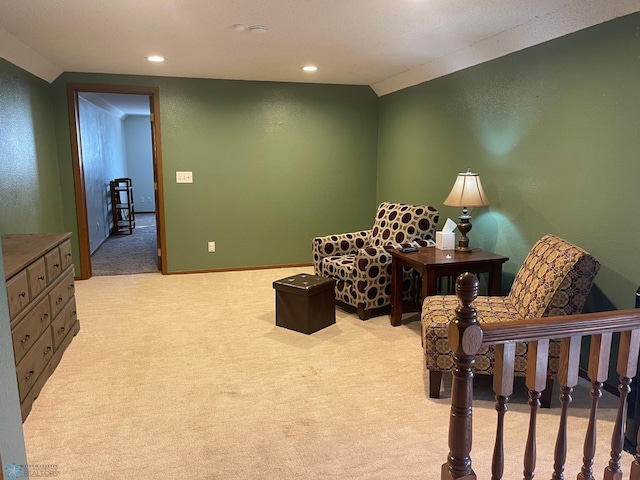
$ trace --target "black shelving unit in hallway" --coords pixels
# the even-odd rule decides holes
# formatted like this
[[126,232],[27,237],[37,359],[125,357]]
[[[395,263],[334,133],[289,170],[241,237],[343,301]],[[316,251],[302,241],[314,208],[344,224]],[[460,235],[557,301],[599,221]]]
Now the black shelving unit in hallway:
[[119,235],[128,235],[132,234],[135,227],[135,215],[133,198],[132,182],[130,178],[117,178],[110,182],[111,201],[112,209],[113,229],[112,234]]

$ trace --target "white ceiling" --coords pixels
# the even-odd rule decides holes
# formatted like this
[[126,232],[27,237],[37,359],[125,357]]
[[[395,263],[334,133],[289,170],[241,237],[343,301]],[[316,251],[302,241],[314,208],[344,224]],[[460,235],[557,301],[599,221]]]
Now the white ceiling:
[[[0,4],[0,56],[50,82],[64,71],[227,79],[370,85],[379,96],[486,61],[620,16],[640,11],[640,0],[134,0],[2,0]],[[237,32],[233,24],[269,26],[269,33]],[[166,62],[153,65],[145,59],[152,54],[164,55]],[[320,69],[312,74],[302,72],[301,66],[315,63]]]

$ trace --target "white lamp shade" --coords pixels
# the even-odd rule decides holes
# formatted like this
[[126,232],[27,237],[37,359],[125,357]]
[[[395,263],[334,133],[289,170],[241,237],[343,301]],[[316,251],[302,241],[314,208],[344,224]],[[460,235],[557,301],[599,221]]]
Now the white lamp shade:
[[478,174],[469,172],[459,173],[452,189],[448,196],[443,203],[448,206],[467,207],[489,206],[489,202],[485,194]]

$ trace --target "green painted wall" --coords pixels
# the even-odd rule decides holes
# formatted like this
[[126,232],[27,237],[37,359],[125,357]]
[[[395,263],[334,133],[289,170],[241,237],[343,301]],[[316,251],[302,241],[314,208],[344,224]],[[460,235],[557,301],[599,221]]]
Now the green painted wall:
[[[368,87],[188,79],[80,74],[64,74],[54,84],[62,184],[73,185],[66,104],[66,82],[157,86],[160,90],[160,101],[168,271],[184,271],[236,267],[305,263],[311,262],[311,240],[314,236],[370,227],[375,211],[377,115],[377,97]],[[63,189],[66,208],[65,222],[69,229],[75,220],[75,204],[72,189]],[[193,171],[194,184],[175,184],[175,171]],[[207,253],[207,241],[216,241],[216,253]]]
[[456,220],[461,210],[441,205],[452,186],[457,172],[470,168],[479,173],[491,205],[487,208],[471,209],[473,228],[469,235],[472,245],[510,256],[506,269],[506,288],[533,243],[546,233],[554,233],[589,250],[602,264],[587,309],[633,308],[636,288],[640,283],[640,255],[635,251],[640,230],[637,216],[640,194],[640,14],[634,14],[380,98],[378,178],[378,200],[404,195],[405,200],[430,203],[441,210],[441,224],[449,217]]
[[59,181],[51,86],[46,82],[0,58],[0,234],[60,231],[62,227],[61,191]]
[[[458,210],[441,205],[457,172],[470,168],[480,173],[492,206],[474,211],[473,244],[509,255],[506,280],[514,274],[533,242],[549,231],[589,249],[602,263],[590,308],[621,308],[633,306],[633,294],[639,282],[640,261],[631,248],[639,227],[634,221],[638,194],[640,131],[640,14],[635,14],[377,99],[368,87],[205,80],[67,73],[51,86],[3,60],[0,64],[1,91],[0,174],[0,232],[76,230],[66,92],[66,82],[159,86],[160,95],[169,271],[178,271],[310,262],[310,240],[312,236],[369,227],[377,202],[387,200],[432,204],[442,211],[442,218],[459,216]],[[176,185],[173,181],[176,169],[194,171],[194,185]],[[216,241],[218,253],[207,254],[206,241]]]

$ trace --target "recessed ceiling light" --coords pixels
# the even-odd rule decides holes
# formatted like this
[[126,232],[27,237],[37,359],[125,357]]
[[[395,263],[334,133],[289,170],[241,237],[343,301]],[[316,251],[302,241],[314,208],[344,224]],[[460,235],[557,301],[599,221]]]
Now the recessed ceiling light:
[[301,68],[306,72],[314,72],[318,70],[318,67],[312,65],[308,65]]
[[233,27],[236,31],[241,32],[245,31],[246,30],[246,26],[243,24],[234,24]]
[[270,30],[269,29],[267,26],[261,25],[254,25],[252,26],[251,26],[247,29],[252,33],[266,33]]
[[147,57],[148,61],[153,62],[164,62],[164,57],[156,55],[152,55],[152,56]]

